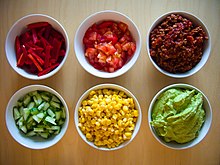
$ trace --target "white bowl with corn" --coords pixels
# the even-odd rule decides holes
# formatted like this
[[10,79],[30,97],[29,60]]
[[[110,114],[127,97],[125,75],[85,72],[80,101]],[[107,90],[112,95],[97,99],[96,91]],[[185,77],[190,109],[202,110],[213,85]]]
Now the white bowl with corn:
[[108,151],[115,150],[119,149],[124,147],[132,141],[137,134],[139,130],[141,123],[142,115],[140,106],[136,98],[130,91],[123,87],[115,84],[101,84],[93,87],[87,90],[80,98],[77,103],[75,110],[75,125],[78,132],[82,139],[88,144],[96,149]]

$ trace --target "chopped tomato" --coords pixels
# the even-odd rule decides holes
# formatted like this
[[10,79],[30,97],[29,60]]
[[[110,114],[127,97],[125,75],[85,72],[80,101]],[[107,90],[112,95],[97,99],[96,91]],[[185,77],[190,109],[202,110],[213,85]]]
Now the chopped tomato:
[[128,25],[122,22],[120,22],[119,21],[118,26],[123,32],[126,32],[127,28],[128,30]]
[[85,34],[83,38],[83,42],[85,46],[85,55],[87,58],[89,62],[94,68],[108,72],[113,72],[121,68],[133,55],[136,49],[136,46],[128,29],[128,25],[122,22],[106,21],[104,21],[99,24],[94,24],[90,27],[88,29]]

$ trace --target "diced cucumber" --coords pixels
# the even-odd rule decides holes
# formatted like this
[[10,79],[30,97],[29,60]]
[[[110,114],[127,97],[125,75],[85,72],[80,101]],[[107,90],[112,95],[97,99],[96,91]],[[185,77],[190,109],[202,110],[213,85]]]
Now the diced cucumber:
[[52,118],[56,116],[53,111],[49,108],[47,111],[47,112]]
[[40,136],[46,139],[48,138],[49,134],[50,133],[42,132],[44,133],[39,133]]
[[22,125],[20,129],[26,134],[27,133],[27,129],[25,125],[23,125],[23,127]]
[[30,109],[34,108],[35,104],[34,102],[30,102],[27,107],[29,109]]
[[41,119],[46,115],[42,112],[38,114],[37,113],[37,117]]
[[54,125],[57,125],[54,118],[53,118],[49,116],[48,115],[45,119],[45,121],[46,121]]
[[44,128],[40,128],[36,127],[38,128],[34,128],[34,132],[44,132]]
[[33,99],[36,105],[40,105],[42,102],[43,101],[40,94],[37,92],[38,93],[34,94]]
[[13,115],[15,120],[19,119],[21,116],[21,115],[17,107],[14,107],[13,110]]
[[21,117],[20,118],[17,122],[16,124],[20,127],[19,128],[22,126],[23,126],[24,119],[23,116]]
[[31,100],[31,98],[28,94],[24,96],[24,101],[23,102],[25,106],[27,106]]
[[65,108],[63,106],[61,107],[62,113],[61,117],[64,119],[66,118]]
[[38,94],[38,91],[33,91],[29,93],[30,96],[34,96],[34,95]]
[[23,102],[19,100],[18,102],[17,100],[17,106],[20,107],[23,105]]
[[46,94],[42,93],[41,95],[42,99],[48,102],[50,101],[50,96],[49,98]]
[[40,123],[42,119],[43,118],[40,118],[36,115],[34,115],[32,116],[34,120],[38,123]]
[[35,115],[39,113],[38,108],[32,108],[31,110],[31,114],[34,115]]
[[16,106],[13,107],[13,114],[15,122],[18,128],[25,134],[29,137],[34,136],[40,136],[43,138],[48,138],[48,137],[59,133],[65,121],[66,116],[65,111],[65,110],[61,101],[54,95],[48,92],[42,91],[34,91],[27,94],[23,97],[18,100]]
[[50,105],[55,108],[60,109],[60,104],[56,102],[52,101],[51,100]]
[[25,135],[28,136],[35,136],[36,134],[36,132],[32,131],[29,132]]
[[60,120],[62,112],[63,111],[56,111],[55,113],[57,122],[59,120]]
[[48,109],[50,106],[51,105],[47,102],[46,102],[43,108],[44,111]]
[[41,110],[44,106],[46,102],[41,103],[38,107],[38,110]]
[[30,110],[28,108],[24,108],[23,111],[24,120],[26,121],[30,113]]
[[58,103],[61,103],[59,99],[55,96],[53,94],[51,101]]

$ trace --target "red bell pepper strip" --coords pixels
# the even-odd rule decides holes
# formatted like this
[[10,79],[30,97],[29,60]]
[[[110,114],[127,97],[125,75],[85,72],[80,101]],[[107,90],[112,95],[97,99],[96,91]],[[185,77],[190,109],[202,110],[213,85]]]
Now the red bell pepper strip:
[[54,69],[58,66],[59,66],[59,63],[57,63],[49,67],[38,73],[38,76],[40,76],[44,75],[48,73]]
[[27,27],[29,29],[39,28],[44,27],[49,25],[49,23],[47,22],[38,22],[36,23],[28,24]]
[[19,58],[17,64],[18,67],[22,67],[23,66],[25,61],[24,58],[24,54],[22,53]]
[[44,60],[33,51],[33,49],[29,49],[28,51],[31,55],[35,57],[36,59],[40,64],[42,67],[44,64]]
[[37,29],[33,29],[31,30],[32,32],[32,36],[34,44],[36,44],[38,41],[36,30]]
[[41,36],[40,39],[41,42],[44,48],[45,50],[47,45],[48,45],[52,46],[51,45],[45,38]]
[[42,35],[44,32],[46,28],[45,27],[41,29],[37,34],[38,36],[42,36]]
[[18,61],[22,52],[20,44],[20,41],[18,36],[16,36],[15,43],[15,48],[17,61]]
[[31,54],[28,54],[28,57],[32,60],[34,64],[37,68],[39,72],[43,71],[43,69],[41,67]]
[[54,37],[53,44],[53,48],[54,58],[56,62],[58,58],[59,57],[59,53],[61,48],[62,42],[61,42],[55,38]]
[[52,36],[54,37],[52,38],[55,38],[59,40],[64,40],[64,38],[61,33],[55,30],[56,29],[51,29],[51,31],[50,31]]
[[49,64],[50,61],[49,61],[51,57],[50,54],[51,49],[52,47],[48,45],[47,47],[46,45],[45,55],[45,59],[44,68],[48,68]]

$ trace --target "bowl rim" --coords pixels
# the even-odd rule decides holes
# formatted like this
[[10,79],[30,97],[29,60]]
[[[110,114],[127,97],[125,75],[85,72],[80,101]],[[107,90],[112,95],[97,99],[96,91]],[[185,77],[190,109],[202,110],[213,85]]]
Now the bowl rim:
[[[6,36],[5,41],[5,54],[8,62],[15,72],[19,74],[21,76],[28,79],[35,80],[39,80],[46,79],[53,76],[55,74],[61,69],[65,62],[69,53],[69,38],[67,33],[63,25],[57,20],[51,16],[44,14],[36,13],[32,13],[34,14],[29,14],[22,17],[15,21],[10,28]],[[30,18],[31,17],[44,17],[50,20],[59,26],[62,31],[63,35],[64,34],[63,38],[64,37],[66,44],[66,52],[64,57],[60,64],[55,69],[44,75],[40,76],[35,75],[27,72],[27,75],[25,74],[20,73],[20,72],[17,67],[18,66],[14,66],[10,61],[8,57],[8,49],[7,51],[9,37],[11,33],[15,28],[19,22],[23,21],[28,18]],[[25,27],[26,25],[22,26]],[[61,32],[60,30],[57,31]],[[30,74],[31,76],[31,77],[29,76]]]
[[[178,150],[188,149],[193,147],[200,143],[207,135],[210,131],[212,124],[212,108],[208,98],[207,97],[201,90],[194,86],[190,84],[182,83],[177,83],[175,84],[171,84],[164,87],[157,92],[152,99],[149,106],[148,111],[148,125],[150,129],[150,131],[153,135],[156,140],[161,144],[166,147],[171,149]],[[164,92],[171,88],[179,88],[190,89],[194,89],[202,94],[203,98],[207,103],[208,109],[204,109],[208,115],[209,117],[206,116],[206,119],[202,127],[206,126],[205,125],[205,123],[207,123],[207,130],[206,130],[204,135],[200,138],[200,140],[194,143],[193,143],[196,138],[189,142],[183,144],[179,144],[174,142],[166,143],[162,138],[157,135],[153,126],[151,126],[150,122],[152,121],[151,114],[154,104],[159,96]],[[179,148],[170,145],[172,143],[172,144],[174,143],[181,146]],[[198,135],[197,139],[199,137]],[[208,118],[209,120],[207,120]],[[207,122],[208,121],[208,124]],[[188,144],[190,145],[187,145]]]
[[[7,104],[5,111],[5,123],[8,131],[13,139],[19,144],[27,148],[32,149],[36,149],[34,150],[41,149],[45,149],[53,146],[59,142],[64,136],[68,128],[69,122],[69,113],[68,106],[65,101],[64,99],[57,91],[50,87],[45,85],[36,84],[34,85],[28,85],[21,88],[15,92],[14,93],[10,98]],[[22,142],[17,139],[14,135],[14,134],[13,130],[9,129],[12,127],[16,127],[19,133],[20,131],[15,124],[13,117],[9,114],[12,113],[13,116],[13,113],[11,109],[10,110],[10,105],[15,106],[13,105],[12,104],[13,98],[20,94],[21,93],[25,93],[21,95],[23,96],[28,93],[36,90],[48,91],[48,92],[53,94],[59,98],[63,105],[65,109],[66,117],[65,121],[59,134],[58,134],[53,137],[60,136],[57,138],[52,139],[52,142],[51,142],[46,145],[40,146],[42,145],[35,146],[31,146],[24,141]],[[9,118],[12,118],[13,122],[12,122],[14,126],[10,126],[11,122],[10,123]],[[44,141],[38,143],[45,143],[43,142],[51,139],[49,139],[44,139]],[[25,137],[25,135],[23,136],[28,139],[29,139],[29,137]],[[27,89],[27,93],[22,91],[26,91]],[[22,136],[21,135],[17,135],[20,136]],[[20,133],[22,134],[22,132]]]
[[[82,140],[90,146],[95,149],[103,151],[111,151],[118,150],[122,148],[127,146],[128,144],[132,142],[139,132],[141,126],[142,118],[142,112],[141,107],[137,99],[129,90],[122,86],[117,84],[105,83],[101,84],[99,84],[91,87],[85,91],[83,93],[78,100],[75,107],[74,118],[74,123],[78,133]],[[95,146],[94,143],[87,140],[85,136],[81,131],[78,126],[78,108],[80,107],[83,100],[88,97],[89,93],[93,90],[103,89],[105,88],[114,89],[122,91],[124,91],[126,95],[127,95],[133,99],[135,103],[135,108],[138,110],[139,114],[135,127],[134,131],[133,131],[131,139],[128,140],[122,143],[117,147],[112,148],[102,147]]]
[[[149,29],[147,33],[146,42],[146,47],[148,56],[151,62],[158,71],[163,74],[170,77],[175,78],[184,78],[189,77],[195,74],[203,68],[203,67],[207,62],[210,56],[211,52],[211,36],[209,31],[205,23],[197,16],[187,11],[179,10],[173,10],[175,11],[170,11],[163,14],[159,16],[154,20]],[[203,55],[204,55],[204,51],[207,50],[207,56],[203,56],[204,62],[201,59],[198,64],[188,71],[183,73],[171,73],[163,69],[157,65],[151,57],[150,52],[149,39],[150,41],[150,32],[164,20],[169,14],[178,14],[189,19],[190,20],[195,24],[202,26],[202,28],[206,33],[207,37],[208,35],[208,40],[204,42],[207,44],[207,48],[204,48],[203,53]],[[201,64],[202,65],[198,66],[199,63]],[[190,19],[194,18],[193,19],[193,20]],[[202,62],[204,63],[200,63]],[[189,18],[190,17],[192,18]]]
[[[140,55],[142,44],[141,34],[137,26],[132,19],[128,16],[118,11],[114,10],[103,10],[96,12],[89,15],[81,22],[76,31],[74,39],[74,50],[78,61],[84,70],[92,75],[93,75],[100,78],[113,78],[118,77],[124,74],[128,71],[133,67],[137,60]],[[137,34],[138,34],[137,36],[138,40],[135,40],[136,44],[136,49],[134,54],[130,60],[126,62],[126,64],[121,68],[112,73],[101,71],[97,69],[95,69],[96,71],[101,73],[101,75],[99,74],[94,73],[93,71],[85,67],[80,59],[80,58],[82,55],[77,52],[76,49],[79,46],[76,46],[80,43],[76,42],[79,40],[77,38],[79,37],[83,39],[83,36],[79,36],[79,33],[81,29],[88,21],[94,17],[97,17],[97,15],[107,14],[105,13],[116,14],[122,17],[123,17],[128,20],[134,28]],[[130,64],[130,67],[125,68],[124,66],[128,64]],[[104,21],[105,19],[103,19],[98,21]],[[139,45],[137,48],[137,43],[139,43]],[[124,68],[124,69],[122,72],[121,69]],[[110,20],[112,19],[107,19],[105,20]],[[88,26],[86,30],[89,28]],[[88,63],[88,65],[92,65],[90,64]],[[114,20],[112,18],[113,22]],[[93,23],[98,23],[96,22],[95,22]],[[84,44],[82,43],[81,43],[79,44]],[[87,62],[87,59],[86,60]]]

